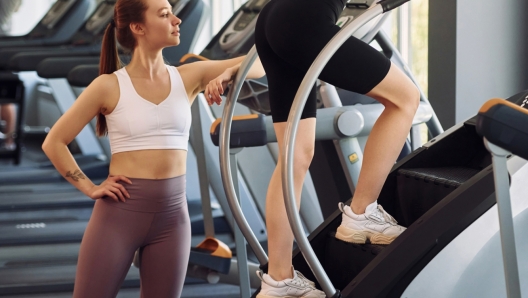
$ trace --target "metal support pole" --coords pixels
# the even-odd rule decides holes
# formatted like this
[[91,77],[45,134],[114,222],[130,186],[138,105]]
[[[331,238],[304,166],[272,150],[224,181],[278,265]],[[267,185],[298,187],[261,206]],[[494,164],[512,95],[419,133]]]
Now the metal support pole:
[[420,147],[421,147],[422,142],[421,138],[420,125],[414,125],[411,127],[410,134],[411,146],[411,150],[414,151]]
[[507,156],[511,153],[491,143],[484,138],[485,147],[492,153],[492,158],[495,186],[495,191],[497,203],[499,219],[502,251],[506,284],[507,294],[508,298],[519,298],[521,297],[518,267],[516,252],[512,212],[509,186],[509,182],[507,164]]
[[[251,297],[251,293],[247,254],[246,245],[246,241],[238,225],[234,224],[234,234],[236,249],[238,272],[239,273],[240,297],[247,298]],[[238,172],[237,159],[236,154],[240,152],[243,148],[230,149],[230,163],[232,171],[231,172],[232,174],[233,184],[237,198],[240,198],[238,182]],[[241,207],[242,207],[240,199],[237,200]]]
[[204,224],[205,236],[215,238],[214,222],[212,212],[210,195],[209,190],[209,183],[204,146],[204,142],[200,112],[200,104],[197,103],[191,106],[191,111],[193,122],[191,128],[190,136],[192,144],[194,144],[193,149],[196,155],[199,178],[200,191],[201,195],[202,209]]

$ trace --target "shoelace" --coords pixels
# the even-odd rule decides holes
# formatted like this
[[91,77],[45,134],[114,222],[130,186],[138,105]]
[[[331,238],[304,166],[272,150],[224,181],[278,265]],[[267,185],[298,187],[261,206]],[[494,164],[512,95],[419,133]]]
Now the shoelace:
[[[297,278],[291,279],[291,282],[296,285],[298,285],[302,287],[307,287],[313,289],[315,289],[315,286],[313,282],[306,278],[303,274],[296,270],[295,271],[297,275]],[[263,276],[264,274],[264,272],[260,270],[257,270],[256,272],[258,277],[264,282]]]
[[371,213],[374,217],[379,218],[383,218],[385,222],[386,222],[393,225],[397,225],[397,221],[389,214],[384,210],[382,206],[378,204],[377,209]]
[[309,286],[314,287],[314,282],[308,279],[300,272],[296,270],[295,271],[298,277],[309,285]]
[[312,285],[307,282],[303,279],[299,278],[295,278],[297,279],[292,279],[292,283],[299,286],[304,287],[313,288]]

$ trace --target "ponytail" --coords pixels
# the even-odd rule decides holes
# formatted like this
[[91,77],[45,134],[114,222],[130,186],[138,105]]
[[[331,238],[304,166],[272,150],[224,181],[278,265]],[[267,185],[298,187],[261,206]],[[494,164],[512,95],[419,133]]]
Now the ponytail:
[[[107,27],[104,34],[102,45],[99,68],[99,74],[110,74],[121,68],[122,64],[119,58],[117,48],[117,41],[123,50],[132,51],[137,46],[137,42],[129,27],[131,23],[144,23],[144,14],[148,7],[143,0],[117,0],[114,9],[114,18]],[[98,136],[104,136],[107,132],[107,125],[105,116],[100,113],[97,117],[96,132]]]
[[[116,71],[121,67],[121,63],[119,59],[116,43],[115,32],[115,23],[113,19],[108,25],[105,31],[102,44],[99,67],[99,75],[104,74],[110,74]],[[97,114],[96,132],[98,136],[102,136],[106,135],[107,131],[107,127],[106,120],[105,116],[101,113]]]

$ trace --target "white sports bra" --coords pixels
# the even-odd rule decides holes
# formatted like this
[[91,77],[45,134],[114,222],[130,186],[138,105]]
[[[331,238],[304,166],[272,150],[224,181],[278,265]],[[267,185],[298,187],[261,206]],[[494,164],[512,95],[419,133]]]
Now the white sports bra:
[[170,76],[171,90],[167,98],[157,105],[143,98],[137,93],[127,72],[124,67],[114,72],[117,76],[120,90],[120,95],[118,103],[114,110],[106,116],[110,145],[112,154],[129,151],[152,149],[178,149],[187,150],[191,120],[190,104],[181,76],[175,67],[166,65]]

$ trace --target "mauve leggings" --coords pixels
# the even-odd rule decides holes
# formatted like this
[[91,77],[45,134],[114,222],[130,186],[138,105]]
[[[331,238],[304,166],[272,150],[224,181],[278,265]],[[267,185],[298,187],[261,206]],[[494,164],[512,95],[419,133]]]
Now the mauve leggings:
[[96,201],[94,209],[83,238],[80,249],[73,297],[107,298],[116,297],[123,281],[131,265],[135,251],[141,247],[141,263],[140,274],[142,298],[173,298],[181,295],[189,257],[191,234],[185,191],[185,175],[177,177],[157,180],[130,178],[133,184],[122,183],[128,191],[131,197],[124,202],[116,202],[111,199],[100,199]]

